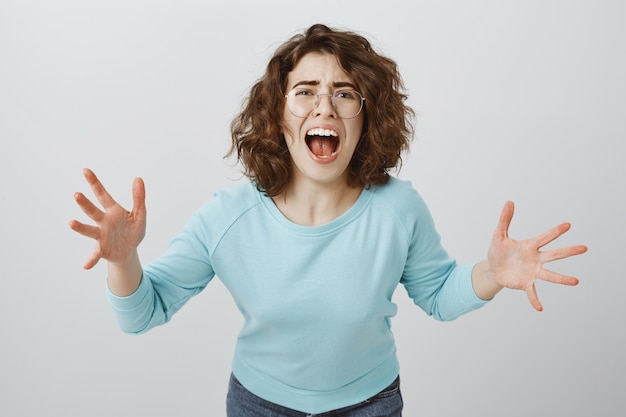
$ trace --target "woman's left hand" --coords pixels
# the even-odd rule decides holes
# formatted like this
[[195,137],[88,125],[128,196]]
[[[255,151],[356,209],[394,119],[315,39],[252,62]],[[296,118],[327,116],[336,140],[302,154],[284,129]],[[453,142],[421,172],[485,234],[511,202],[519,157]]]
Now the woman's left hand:
[[497,226],[494,232],[488,253],[488,274],[491,281],[496,283],[498,287],[503,287],[525,291],[532,306],[539,311],[544,310],[536,292],[535,283],[537,279],[565,285],[573,286],[579,283],[577,278],[554,272],[544,268],[546,262],[562,259],[581,254],[587,251],[587,247],[583,245],[578,245],[562,248],[541,251],[540,249],[558,238],[569,230],[571,226],[569,223],[563,223],[533,238],[519,241],[510,238],[508,232],[514,211],[514,204],[509,201],[504,206]]

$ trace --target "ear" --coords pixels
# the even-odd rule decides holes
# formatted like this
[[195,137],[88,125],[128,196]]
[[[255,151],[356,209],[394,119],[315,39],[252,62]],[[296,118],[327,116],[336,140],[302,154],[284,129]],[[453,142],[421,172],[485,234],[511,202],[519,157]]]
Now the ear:
[[287,136],[293,138],[293,133],[289,127],[290,126],[286,126],[282,121],[280,123],[279,121],[279,126],[280,130],[279,131],[282,136],[283,141],[286,143],[287,141]]

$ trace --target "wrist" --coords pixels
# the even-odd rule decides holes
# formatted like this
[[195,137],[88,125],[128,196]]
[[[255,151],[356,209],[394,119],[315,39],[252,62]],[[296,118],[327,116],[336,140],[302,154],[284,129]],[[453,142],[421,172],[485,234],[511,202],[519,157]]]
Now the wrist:
[[484,300],[488,300],[492,298],[504,287],[497,282],[496,275],[491,266],[488,260],[483,260],[475,265],[472,271],[472,282],[475,293],[480,298]]
[[126,255],[122,256],[118,259],[114,260],[108,259],[107,261],[110,269],[112,267],[116,269],[123,269],[132,268],[139,260],[138,252],[136,248],[135,248]]
[[133,294],[138,288],[143,273],[141,264],[136,249],[123,261],[119,262],[108,262],[108,286],[112,293],[118,296],[127,296]]

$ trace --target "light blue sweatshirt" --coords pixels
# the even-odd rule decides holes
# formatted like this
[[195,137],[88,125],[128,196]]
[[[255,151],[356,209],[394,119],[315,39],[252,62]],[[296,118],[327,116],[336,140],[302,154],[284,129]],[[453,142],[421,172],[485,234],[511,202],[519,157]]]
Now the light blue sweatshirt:
[[472,265],[457,265],[442,247],[427,206],[409,182],[392,178],[388,184],[365,189],[351,209],[333,221],[320,226],[300,226],[286,219],[270,199],[248,182],[219,191],[210,201],[196,212],[162,257],[144,267],[142,280],[136,292],[128,297],[118,297],[107,291],[122,330],[132,333],[141,333],[166,322],[193,296],[201,292],[214,276],[218,276],[229,290],[245,320],[237,341],[232,367],[235,375],[248,390],[269,401],[307,413],[319,413],[362,402],[387,386],[398,376],[399,368],[390,321],[398,307],[390,300],[399,282],[418,306],[438,320],[450,320],[485,304],[473,291],[471,280]]

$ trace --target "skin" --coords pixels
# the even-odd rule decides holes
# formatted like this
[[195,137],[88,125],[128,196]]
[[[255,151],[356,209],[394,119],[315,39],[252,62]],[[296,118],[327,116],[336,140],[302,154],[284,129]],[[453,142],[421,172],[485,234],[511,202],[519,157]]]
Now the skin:
[[477,264],[474,269],[472,275],[473,286],[476,293],[481,299],[489,299],[493,297],[503,288],[507,288],[525,291],[532,306],[538,311],[542,311],[543,307],[539,300],[535,286],[535,280],[541,280],[563,285],[574,286],[580,282],[577,278],[560,274],[544,268],[544,263],[586,253],[587,248],[584,244],[544,251],[540,251],[542,247],[555,240],[568,231],[571,227],[570,223],[563,223],[533,238],[520,241],[509,238],[508,230],[514,213],[514,203],[510,201],[503,206],[499,221],[493,234],[488,253],[487,259]]
[[[357,145],[363,126],[363,115],[350,119],[340,119],[335,113],[329,97],[323,95],[317,108],[306,118],[296,118],[284,107],[283,131],[292,159],[292,177],[285,191],[274,198],[274,202],[287,218],[301,225],[319,225],[332,220],[351,208],[363,189],[349,186],[347,167]],[[95,224],[91,226],[72,219],[69,224],[70,228],[80,234],[95,240],[96,246],[83,268],[90,269],[101,259],[108,261],[108,285],[114,295],[128,296],[136,290],[141,279],[142,271],[137,249],[146,232],[145,186],[142,179],[136,178],[132,184],[133,208],[129,212],[114,200],[91,170],[85,168],[84,175],[102,209],[98,207],[80,192],[74,195],[77,204]],[[503,287],[525,291],[532,306],[539,311],[543,310],[535,288],[535,281],[540,280],[570,286],[578,284],[578,279],[544,269],[544,263],[581,254],[588,249],[582,245],[542,251],[543,246],[556,240],[570,229],[570,223],[563,223],[531,239],[517,240],[510,238],[508,232],[514,212],[514,203],[508,202],[504,205],[487,253],[487,258],[476,265],[472,273],[472,283],[477,296],[483,299],[492,299]],[[352,82],[350,78],[339,66],[334,56],[326,54],[309,54],[302,58],[287,78],[289,89],[301,81],[314,81],[320,93],[332,92],[336,83]],[[307,131],[314,127],[330,128],[338,133],[340,144],[336,156],[328,160],[318,160],[309,150],[304,139]]]
[[80,192],[74,194],[75,200],[84,213],[94,221],[96,225],[88,225],[75,220],[70,221],[69,226],[73,230],[96,241],[96,245],[92,254],[84,265],[84,269],[90,269],[98,263],[100,259],[108,260],[108,285],[113,294],[120,296],[128,296],[135,292],[139,285],[142,274],[142,269],[137,250],[138,246],[145,236],[146,225],[145,189],[143,180],[139,178],[135,179],[132,186],[133,208],[130,212],[126,210],[112,198],[96,176],[90,169],[84,169],[83,173],[94,194],[104,209],[102,211]]
[[[285,105],[283,112],[282,131],[292,159],[292,175],[285,191],[274,198],[275,204],[287,218],[296,223],[310,226],[323,224],[337,217],[351,207],[358,198],[362,190],[348,185],[348,166],[361,136],[364,117],[363,112],[353,119],[343,119],[338,117],[328,96],[321,96],[319,104],[306,119],[293,116]],[[335,56],[328,54],[311,53],[304,56],[287,76],[287,92],[296,86],[309,86],[319,93],[333,93],[340,86],[353,83],[352,79],[342,70]],[[317,158],[309,149],[305,141],[306,133],[313,128],[331,129],[338,133],[339,144],[335,156],[330,160]],[[351,87],[356,90],[356,86]]]

